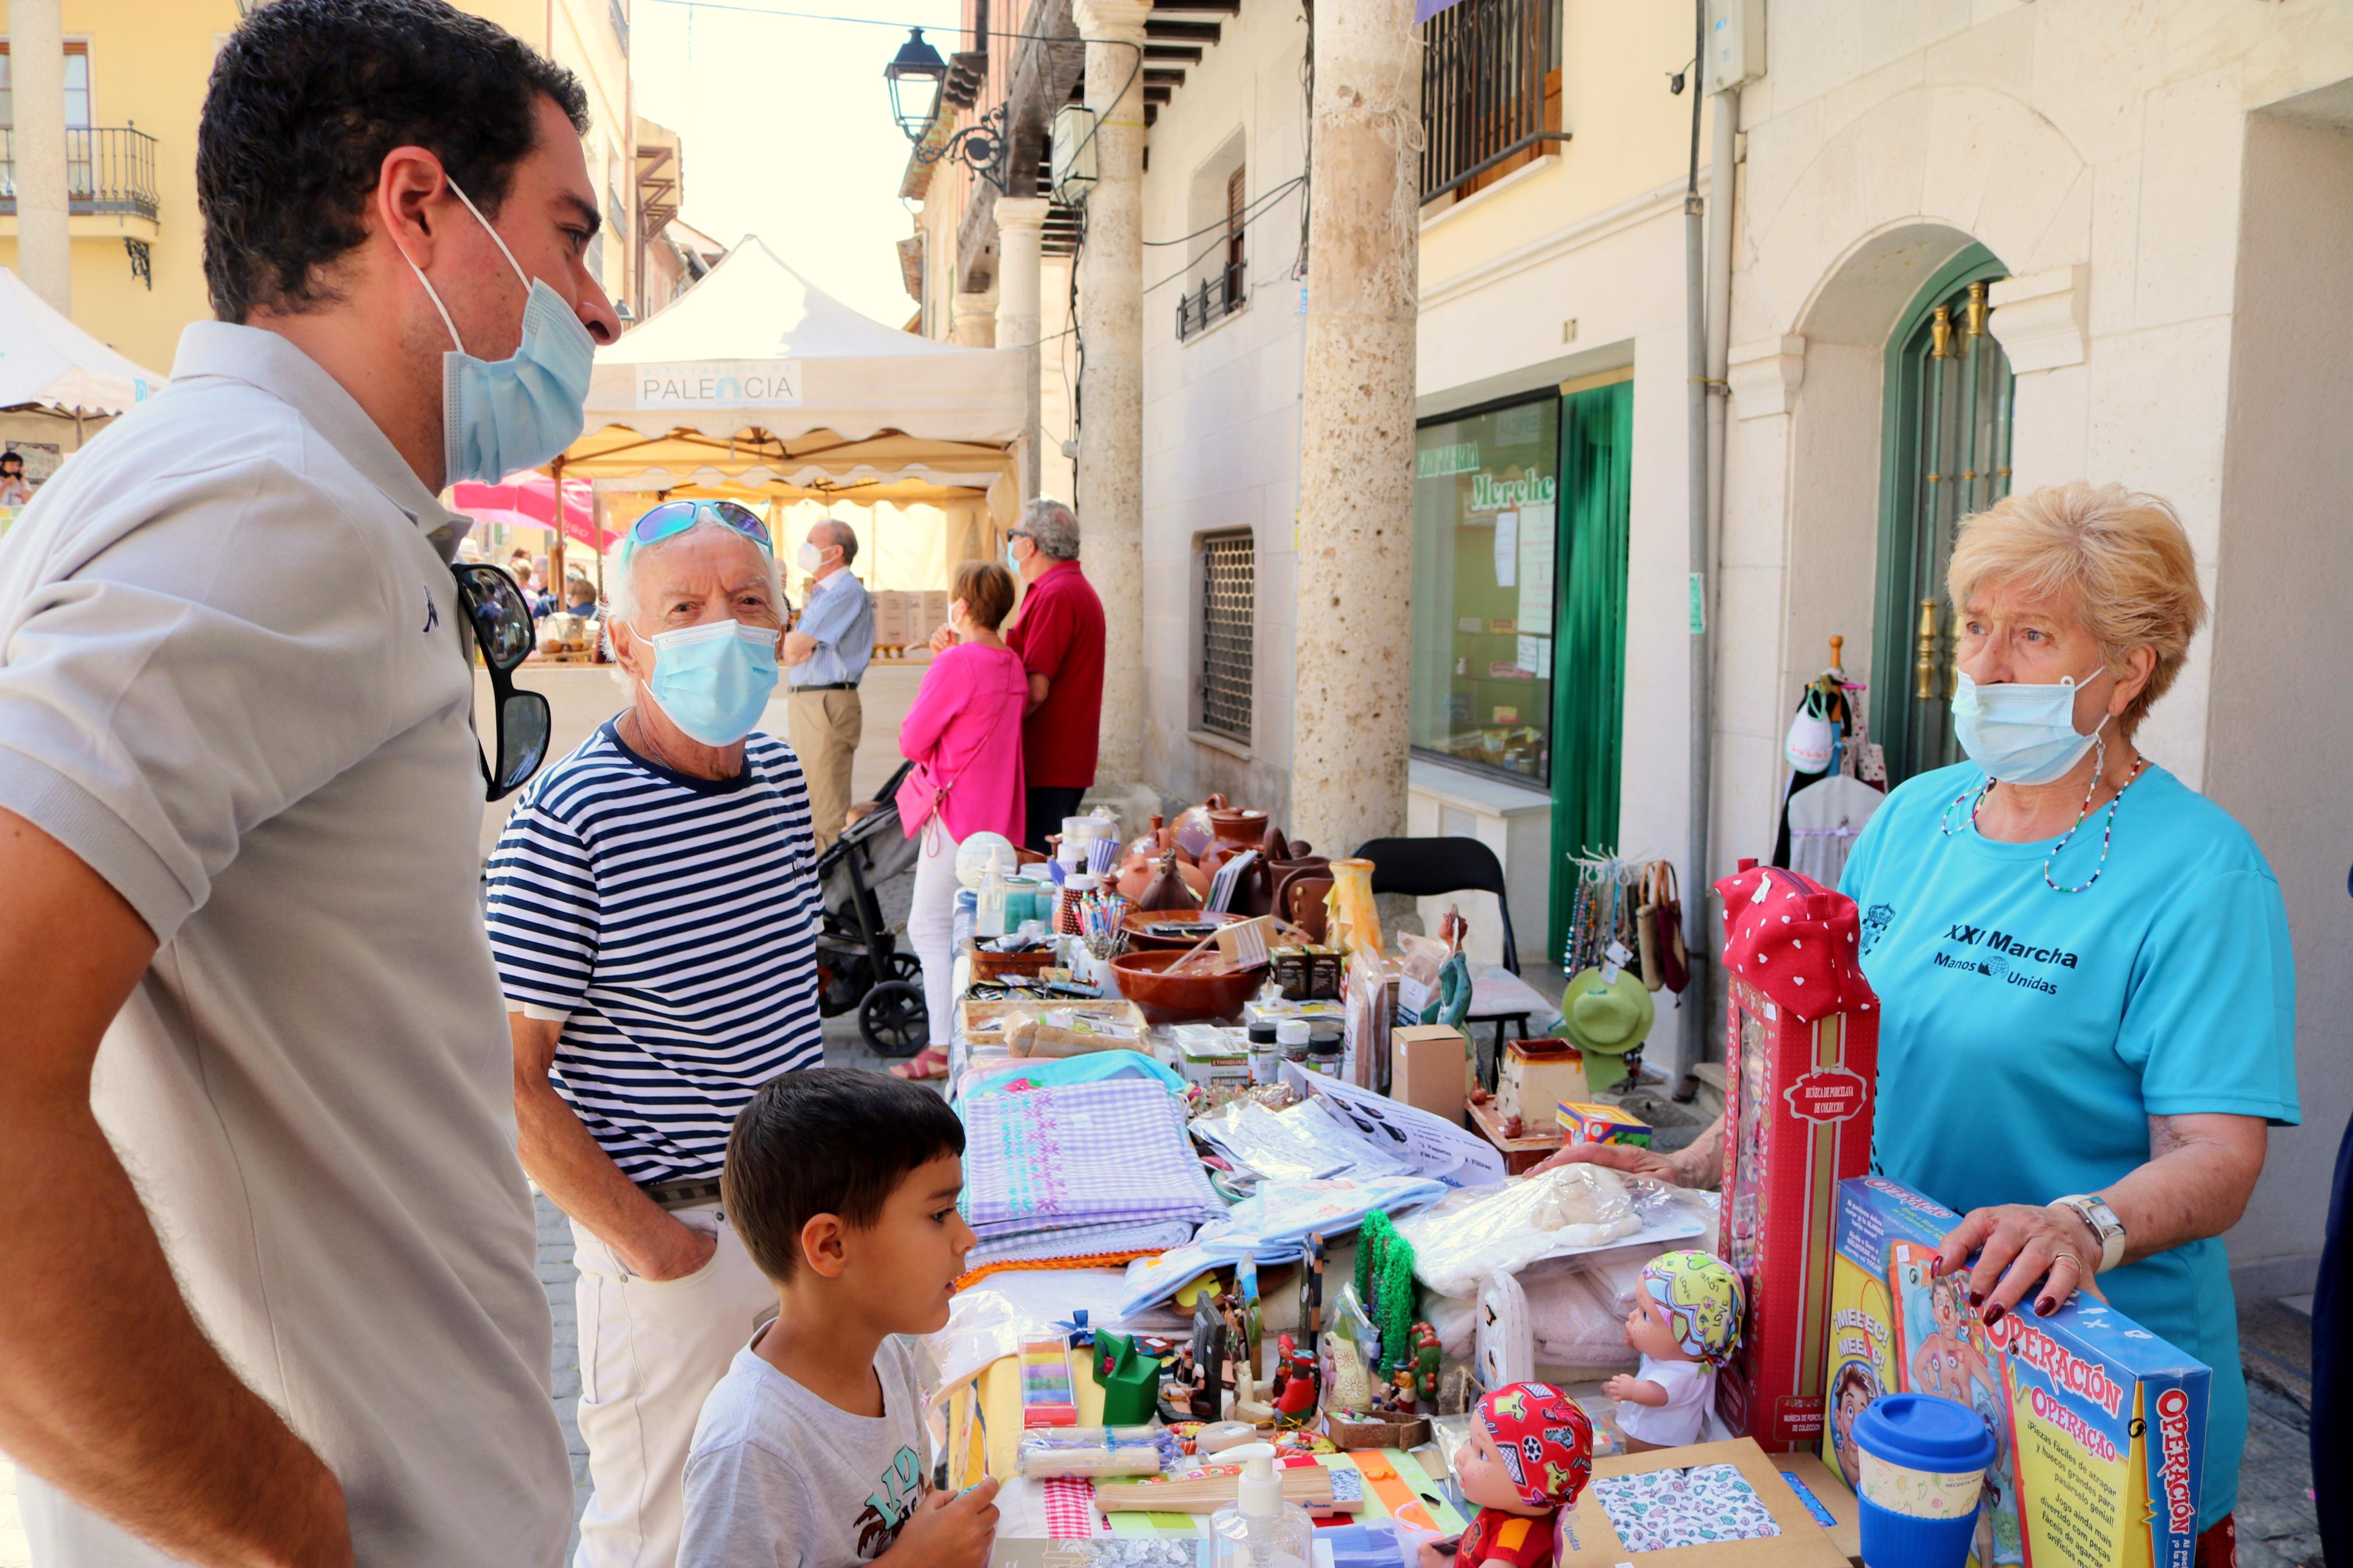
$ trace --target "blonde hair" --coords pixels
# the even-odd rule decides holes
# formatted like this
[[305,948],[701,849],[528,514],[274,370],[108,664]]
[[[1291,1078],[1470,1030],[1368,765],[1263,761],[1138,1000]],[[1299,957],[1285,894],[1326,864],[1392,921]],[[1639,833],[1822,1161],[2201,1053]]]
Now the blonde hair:
[[2068,605],[2098,644],[2106,668],[2118,672],[2129,649],[2146,646],[2157,655],[2152,674],[2121,717],[2128,733],[2175,680],[2207,612],[2191,543],[2172,505],[2154,495],[2076,480],[2010,496],[1962,521],[1947,570],[1947,592],[1956,609],[1964,609],[1979,589],[1996,584]]

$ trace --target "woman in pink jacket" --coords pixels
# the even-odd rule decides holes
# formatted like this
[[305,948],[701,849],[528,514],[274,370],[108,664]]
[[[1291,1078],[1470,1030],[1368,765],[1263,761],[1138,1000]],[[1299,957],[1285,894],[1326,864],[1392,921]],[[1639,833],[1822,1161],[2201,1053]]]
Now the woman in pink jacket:
[[1029,682],[1020,658],[1007,648],[997,630],[1014,605],[1012,575],[994,562],[968,562],[957,570],[948,623],[959,640],[935,658],[901,728],[901,750],[936,791],[937,808],[925,821],[907,825],[910,835],[922,834],[908,923],[909,939],[923,964],[931,1043],[917,1057],[892,1071],[905,1079],[943,1076],[952,1026],[952,941],[958,846],[975,832],[995,832],[1018,844],[1023,832],[1024,792],[1021,734]]

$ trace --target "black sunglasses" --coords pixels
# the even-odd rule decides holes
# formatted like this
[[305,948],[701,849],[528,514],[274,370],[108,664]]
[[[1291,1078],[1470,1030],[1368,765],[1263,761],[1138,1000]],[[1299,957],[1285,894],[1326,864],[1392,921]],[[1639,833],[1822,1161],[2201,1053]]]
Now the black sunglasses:
[[453,564],[460,603],[489,671],[495,697],[497,763],[495,769],[487,752],[480,755],[487,799],[494,802],[522,786],[543,763],[550,744],[551,710],[543,695],[516,688],[510,674],[526,658],[533,644],[533,623],[529,608],[512,575],[495,564]]

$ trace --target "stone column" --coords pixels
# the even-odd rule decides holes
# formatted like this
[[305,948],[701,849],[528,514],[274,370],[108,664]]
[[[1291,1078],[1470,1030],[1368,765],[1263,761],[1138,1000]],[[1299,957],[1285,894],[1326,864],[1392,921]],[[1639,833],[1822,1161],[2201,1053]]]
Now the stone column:
[[1076,0],[1073,14],[1086,47],[1086,104],[1093,112],[1097,181],[1087,197],[1081,267],[1079,325],[1083,363],[1081,382],[1077,508],[1086,573],[1103,602],[1106,625],[1104,689],[1101,715],[1099,783],[1133,784],[1142,773],[1142,579],[1141,178],[1144,139],[1142,51],[1148,0]]
[[1367,838],[1406,831],[1413,552],[1420,51],[1411,0],[1352,0],[1319,8],[1314,33],[1313,149],[1298,520],[1296,669],[1291,830],[1337,856]]
[[1041,332],[1040,267],[1042,226],[1050,205],[1045,198],[1000,196],[993,207],[999,232],[996,346],[1026,350],[1026,387],[1024,426],[1018,454],[1019,489],[1024,501],[1038,496],[1040,488],[1039,412],[1041,371],[1039,343]]
[[64,54],[59,0],[10,0],[8,19],[15,123],[12,137],[18,226],[17,268],[20,277],[38,296],[62,314],[70,315],[71,268],[64,97]]
[[984,348],[995,346],[995,310],[988,294],[982,292],[960,291],[954,296],[951,340],[960,346]]

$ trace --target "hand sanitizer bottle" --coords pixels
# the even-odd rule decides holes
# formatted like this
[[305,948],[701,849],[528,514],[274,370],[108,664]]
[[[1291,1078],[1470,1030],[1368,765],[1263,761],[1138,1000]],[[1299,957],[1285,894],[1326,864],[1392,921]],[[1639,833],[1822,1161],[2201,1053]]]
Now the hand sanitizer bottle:
[[1237,1502],[1217,1510],[1211,1518],[1212,1568],[1310,1568],[1312,1521],[1303,1509],[1283,1501],[1283,1489],[1271,1444],[1258,1443],[1228,1449],[1217,1456],[1218,1462],[1244,1464]]

